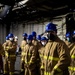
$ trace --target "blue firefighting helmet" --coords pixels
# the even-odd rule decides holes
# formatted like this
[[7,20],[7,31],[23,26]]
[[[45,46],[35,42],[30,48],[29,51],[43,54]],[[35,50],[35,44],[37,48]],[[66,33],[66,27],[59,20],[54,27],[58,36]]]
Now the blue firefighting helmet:
[[34,31],[30,34],[34,37],[36,37],[36,32]]
[[46,32],[53,31],[57,32],[56,25],[52,23],[48,23],[45,29]]
[[45,37],[41,37],[41,41],[47,40],[45,41],[49,40]]
[[27,39],[29,40],[33,40],[33,36],[32,35],[28,35]]
[[9,39],[10,38],[15,36],[11,33],[9,34],[8,35]]
[[66,37],[70,37],[70,32],[68,32],[67,34],[66,32]]
[[23,37],[27,37],[28,36],[26,32],[25,34],[24,32]]
[[41,40],[41,35],[38,35],[37,38],[37,40]]

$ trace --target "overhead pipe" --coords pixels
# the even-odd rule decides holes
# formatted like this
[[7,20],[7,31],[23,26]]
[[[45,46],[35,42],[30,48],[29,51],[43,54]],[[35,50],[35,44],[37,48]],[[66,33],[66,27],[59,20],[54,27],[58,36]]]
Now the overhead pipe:
[[[0,2],[3,3],[4,6],[1,12],[0,13],[0,20],[1,20],[7,16],[14,6],[16,1],[17,3],[18,2],[18,3],[19,5],[20,6],[25,4],[28,0],[11,0],[9,3],[9,0],[6,0],[8,1],[4,0],[2,2],[2,0]],[[7,1],[5,2],[7,3],[3,2],[4,1]],[[20,1],[19,3],[18,1]]]
[[4,5],[3,9],[0,13],[0,18],[1,20],[7,16],[12,8],[12,6],[6,5]]

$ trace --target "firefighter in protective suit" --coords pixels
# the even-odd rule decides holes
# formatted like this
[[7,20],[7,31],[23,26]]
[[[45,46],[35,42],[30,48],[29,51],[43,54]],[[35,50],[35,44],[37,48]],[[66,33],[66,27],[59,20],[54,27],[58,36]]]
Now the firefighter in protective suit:
[[43,66],[45,65],[42,65],[44,52],[45,51],[45,47],[47,43],[47,38],[45,37],[41,37],[41,41],[42,47],[37,51],[39,51],[40,61],[40,69],[41,75],[44,75],[44,69]]
[[33,38],[32,35],[28,35],[27,40],[27,44],[24,49],[24,62],[25,70],[25,74],[23,75],[36,75],[36,57],[37,53],[36,48],[32,43]]
[[37,35],[35,31],[34,31],[30,34],[34,37],[33,38],[32,42],[36,48],[37,53],[37,57],[36,60],[37,58],[36,65],[36,71],[37,75],[40,75],[40,58],[38,50],[41,48],[41,43],[40,45],[37,39],[36,40],[36,35]]
[[21,48],[21,74],[24,74],[24,62],[23,64],[24,60],[23,58],[24,52],[24,47],[25,47],[27,43],[26,39],[27,41],[27,33],[24,33],[23,35],[23,39],[20,46]]
[[[4,45],[7,44],[5,43],[9,41],[9,37],[7,36],[6,35],[5,41],[6,42],[2,45],[4,49],[4,47]],[[4,54],[3,57],[5,58],[5,50],[4,50]],[[4,59],[4,60],[5,60],[5,59]]]
[[[0,56],[0,69],[3,73],[3,64],[2,55],[4,58],[5,54],[5,51],[3,55],[2,53]],[[7,35],[6,37],[6,41],[8,41],[9,37]]]
[[8,36],[9,37],[9,41],[7,42],[3,45],[5,53],[4,64],[4,75],[14,75],[15,65],[16,58],[16,54],[14,53],[16,53],[17,45],[15,41],[14,40],[14,36],[11,32]]
[[44,58],[43,62],[44,66],[44,75],[69,75],[68,68],[68,67],[70,64],[71,60],[69,51],[67,46],[63,41],[58,38],[56,33],[57,33],[56,25],[52,23],[49,23],[46,27],[46,31],[48,39],[48,42],[45,47],[44,55],[43,60]]
[[70,50],[71,62],[70,67],[69,65],[69,69],[70,75],[75,75],[75,31],[73,32],[72,41],[72,46],[73,46]]

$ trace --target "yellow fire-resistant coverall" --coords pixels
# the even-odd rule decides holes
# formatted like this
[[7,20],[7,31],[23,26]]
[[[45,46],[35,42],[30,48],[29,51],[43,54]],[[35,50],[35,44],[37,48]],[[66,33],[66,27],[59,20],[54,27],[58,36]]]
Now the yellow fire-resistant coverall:
[[49,40],[45,47],[44,58],[43,65],[44,63],[44,75],[68,75],[68,67],[70,64],[71,60],[69,51],[67,45],[57,37],[55,40],[56,41],[53,41]]
[[45,48],[43,45],[38,51],[39,51],[40,61],[40,69],[41,75],[44,75],[44,65],[41,63],[43,63],[43,59]]
[[41,42],[36,41],[38,40],[33,40],[32,42],[35,47],[36,45],[37,50],[39,50],[42,46]]
[[32,42],[36,48],[37,54],[36,60],[37,59],[36,63],[36,67],[37,75],[40,75],[40,58],[38,50],[41,48],[42,44],[36,40],[33,40]]
[[69,69],[70,75],[75,75],[75,43],[72,43],[72,48],[70,50],[71,62],[70,67],[69,65]]
[[14,74],[15,66],[16,56],[15,52],[16,53],[17,46],[16,42],[12,41],[14,42],[9,41],[3,44],[5,45],[3,45],[5,52],[4,65],[4,74],[8,74],[9,72],[9,75],[13,75]]
[[24,70],[24,62],[23,64],[24,60],[23,58],[24,52],[24,47],[25,47],[27,43],[26,40],[24,40],[21,42],[21,46],[20,46],[22,51],[21,52],[21,72],[25,71]]
[[33,44],[29,45],[27,44],[24,49],[24,61],[25,65],[24,63],[25,67],[25,74],[23,75],[36,75],[36,58],[37,52],[35,46]]
[[70,42],[66,41],[65,42],[69,49],[69,52],[74,46],[74,44]]

